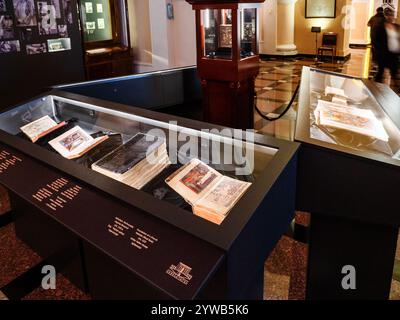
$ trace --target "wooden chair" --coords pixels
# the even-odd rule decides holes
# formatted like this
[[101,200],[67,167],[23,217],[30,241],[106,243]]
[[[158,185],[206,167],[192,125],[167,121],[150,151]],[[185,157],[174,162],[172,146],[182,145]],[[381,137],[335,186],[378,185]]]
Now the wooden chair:
[[330,52],[332,57],[332,63],[334,63],[334,59],[336,55],[337,43],[337,33],[329,32],[323,34],[322,40],[322,44],[318,49],[318,57],[319,57],[323,58],[324,52]]

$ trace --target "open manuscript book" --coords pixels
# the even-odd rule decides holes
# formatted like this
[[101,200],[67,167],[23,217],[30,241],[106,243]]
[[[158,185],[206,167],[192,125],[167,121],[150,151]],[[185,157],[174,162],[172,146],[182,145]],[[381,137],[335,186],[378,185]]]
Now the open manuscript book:
[[193,159],[166,179],[166,183],[184,198],[192,207],[194,214],[217,224],[221,224],[230,211],[243,195],[250,186],[251,183],[238,180],[225,176],[221,174],[198,159]]

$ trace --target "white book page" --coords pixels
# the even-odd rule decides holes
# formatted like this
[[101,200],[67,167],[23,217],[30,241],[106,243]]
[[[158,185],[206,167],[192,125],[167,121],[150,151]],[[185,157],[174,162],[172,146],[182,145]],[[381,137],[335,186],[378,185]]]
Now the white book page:
[[198,208],[204,208],[217,214],[222,215],[225,217],[242,196],[249,187],[250,187],[251,183],[242,181],[225,176],[223,176],[214,186],[214,187],[194,204]]
[[319,100],[315,113],[317,124],[347,130],[379,139],[387,142],[389,138],[387,133],[383,126],[382,122],[377,119],[371,110],[367,110],[358,108],[341,106],[321,100]]
[[53,120],[47,115],[30,123],[20,128],[22,132],[28,136],[31,140],[35,140],[35,138],[39,136],[43,133],[56,126],[57,126],[57,123]]

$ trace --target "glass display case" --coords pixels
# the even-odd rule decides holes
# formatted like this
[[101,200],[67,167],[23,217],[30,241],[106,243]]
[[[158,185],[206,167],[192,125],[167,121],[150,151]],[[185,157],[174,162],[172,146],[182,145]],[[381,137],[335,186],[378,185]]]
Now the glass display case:
[[[256,39],[257,17],[257,9],[239,6],[239,10],[233,9],[204,9],[200,10],[201,24],[202,33],[204,36],[202,40],[203,57],[214,59],[232,59],[232,47],[234,34],[240,33],[240,59],[252,56],[257,55]],[[234,18],[239,19],[239,23],[233,20]]]
[[230,1],[216,0],[211,2],[200,0],[185,0],[191,4],[196,16],[197,62],[198,74],[200,78],[204,100],[203,112],[205,121],[223,126],[244,129],[254,128],[254,80],[259,72],[259,62],[257,34],[258,22],[257,9],[264,0],[234,0]]
[[[171,221],[179,217],[181,221],[200,218],[193,216],[191,207],[188,202],[167,185],[165,180],[184,165],[194,158],[198,159],[221,174],[239,181],[244,181],[251,184],[250,188],[232,210],[240,212],[240,206],[245,204],[245,199],[254,197],[253,191],[266,182],[262,179],[270,165],[274,165],[278,155],[285,153],[284,148],[280,150],[278,145],[266,145],[258,142],[261,137],[252,133],[239,133],[226,129],[219,129],[203,127],[196,130],[177,124],[175,120],[171,118],[171,123],[154,119],[147,118],[131,111],[129,107],[122,108],[126,113],[120,110],[86,102],[88,98],[69,93],[60,92],[42,97],[29,103],[1,114],[0,119],[0,128],[3,132],[28,144],[29,148],[41,148],[45,154],[51,154],[59,160],[63,157],[48,143],[73,128],[79,127],[87,134],[94,138],[106,136],[108,139],[80,157],[65,161],[74,162],[77,166],[75,172],[93,172],[93,164],[112,151],[125,144],[138,134],[147,134],[152,137],[158,137],[165,141],[168,155],[171,164],[165,168],[153,179],[138,190],[122,182],[103,176],[105,182],[104,187],[108,190],[112,184],[119,190],[123,190],[133,198],[137,195],[146,195],[148,201],[153,202],[155,198],[159,206],[165,206],[168,202],[179,214],[168,214],[162,218]],[[66,125],[34,143],[21,131],[22,127],[45,116],[49,116],[56,123],[66,123]],[[205,220],[207,228],[215,229],[215,238],[220,238],[224,234],[217,229],[224,229],[225,221],[219,226]],[[212,237],[212,232],[205,232],[202,237],[207,238]],[[159,119],[166,119],[173,116],[163,115]],[[231,221],[229,213],[226,221]],[[140,113],[152,111],[140,110]],[[185,213],[186,219],[181,215]]]
[[133,63],[133,59],[130,52],[129,27],[127,16],[127,5],[126,0],[86,0],[79,3],[80,28],[85,54],[86,78],[92,80],[132,74]]
[[204,57],[209,58],[232,59],[232,9],[206,9],[201,11],[201,20],[204,32]]
[[83,30],[84,42],[87,43],[110,41],[114,40],[113,31],[113,25],[115,23],[112,19],[115,14],[113,10],[111,5],[110,0],[102,0],[98,1],[86,0],[81,3],[81,9],[80,7],[82,23]]
[[[376,92],[372,93],[371,89],[377,91],[377,88],[373,88],[361,79],[341,74],[336,74],[314,69],[305,69],[307,77],[302,80],[308,83],[302,83],[303,88],[307,87],[308,90],[303,92],[301,97],[302,107],[299,111],[299,120],[297,128],[297,138],[312,139],[317,142],[324,143],[358,152],[378,155],[388,159],[399,159],[400,145],[400,131],[385,109],[385,105],[378,104]],[[302,123],[308,116],[309,124]]]
[[[309,236],[309,252],[307,278],[307,299],[389,299],[399,227],[397,182],[400,178],[399,150],[400,146],[400,97],[387,86],[365,79],[303,66],[300,88],[295,135],[295,140],[302,143],[299,159],[297,182],[297,210],[311,213]],[[357,290],[343,290],[338,284],[342,279],[341,269],[346,263],[357,267]]]
[[[89,283],[90,294],[95,298],[166,298],[183,299],[206,298],[243,298],[262,299],[264,262],[281,236],[285,233],[294,215],[297,143],[280,141],[248,132],[236,131],[161,113],[57,90],[54,90],[0,114],[0,183],[10,191],[18,236],[44,257],[59,251],[75,259],[71,268],[76,275],[67,277],[79,283]],[[232,198],[232,207],[222,221],[216,222],[194,210],[197,203],[179,191],[186,186],[196,194],[210,186],[206,204],[216,199],[220,201],[220,207],[196,206],[210,216]],[[166,155],[170,161],[166,166],[154,167],[132,159],[147,159],[148,155]],[[113,167],[135,169],[125,181],[123,170],[113,170],[113,176],[104,171]],[[185,170],[193,162],[204,162],[189,175]],[[126,182],[137,179],[147,181],[138,186]],[[173,186],[171,180],[179,179],[180,189]],[[226,177],[230,183],[220,184],[220,177]],[[241,197],[231,198],[242,189]],[[145,134],[150,140],[137,139]],[[57,152],[62,146],[68,153]],[[104,161],[111,156],[115,162]],[[110,279],[109,274],[119,275]]]

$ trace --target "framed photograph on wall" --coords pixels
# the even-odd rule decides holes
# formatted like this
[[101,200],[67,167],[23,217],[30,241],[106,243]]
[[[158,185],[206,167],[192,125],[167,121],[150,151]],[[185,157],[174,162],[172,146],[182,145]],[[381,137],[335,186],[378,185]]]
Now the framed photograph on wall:
[[335,18],[336,16],[336,0],[305,0],[305,18]]

